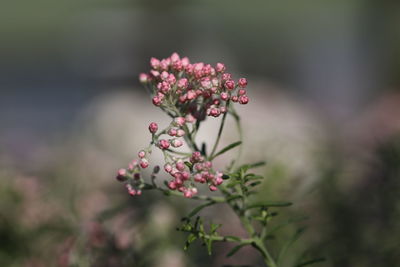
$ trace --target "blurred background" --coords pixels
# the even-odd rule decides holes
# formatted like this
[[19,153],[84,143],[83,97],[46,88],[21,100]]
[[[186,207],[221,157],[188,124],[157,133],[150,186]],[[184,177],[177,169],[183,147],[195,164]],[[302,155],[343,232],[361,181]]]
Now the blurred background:
[[[224,258],[230,247],[221,243],[211,257],[200,244],[183,253],[184,234],[174,231],[182,216],[193,204],[150,192],[139,198],[131,198],[114,178],[117,169],[126,165],[148,141],[147,126],[150,121],[167,121],[166,117],[153,107],[137,79],[139,73],[147,71],[150,57],[165,58],[175,51],[193,61],[224,62],[236,78],[248,77],[250,104],[239,110],[245,125],[245,148],[243,162],[267,160],[267,167],[257,170],[266,176],[258,197],[273,200],[290,200],[297,204],[285,210],[282,216],[309,215],[308,232],[296,243],[287,260],[287,264],[306,253],[327,258],[320,266],[400,266],[400,96],[400,3],[396,1],[339,0],[273,1],[113,0],[83,1],[72,0],[4,1],[0,13],[0,70],[0,266],[219,266],[237,264],[260,264],[257,252],[244,249],[231,258]],[[217,223],[231,222],[233,215],[217,207],[203,213]],[[215,122],[210,122],[200,139],[211,140]],[[239,223],[229,223],[225,229],[226,233],[242,233]],[[225,134],[224,143],[235,141],[235,134]]]

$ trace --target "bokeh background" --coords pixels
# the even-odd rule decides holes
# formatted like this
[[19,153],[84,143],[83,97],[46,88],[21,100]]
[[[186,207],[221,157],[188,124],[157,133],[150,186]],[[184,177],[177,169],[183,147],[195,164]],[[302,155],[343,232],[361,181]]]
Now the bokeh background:
[[[223,244],[217,246],[215,255],[209,256],[200,244],[183,253],[184,234],[174,231],[182,215],[190,209],[192,202],[167,198],[152,191],[139,198],[131,198],[114,178],[116,169],[126,165],[148,141],[147,126],[150,121],[166,121],[166,117],[153,107],[137,79],[139,73],[147,70],[150,56],[165,58],[175,51],[196,61],[225,62],[236,78],[248,77],[250,104],[240,109],[245,126],[245,148],[243,162],[266,160],[268,166],[258,171],[266,176],[259,197],[274,200],[289,200],[297,203],[281,216],[309,215],[308,230],[289,254],[287,262],[305,253],[327,258],[320,266],[400,266],[400,260],[400,91],[400,3],[396,1],[338,0],[302,1],[229,0],[211,1],[175,0],[108,0],[88,1],[66,0],[40,1],[4,1],[0,13],[0,70],[0,266],[219,266],[233,264],[259,264],[258,256],[250,249],[241,251],[234,258],[224,259],[229,247]],[[241,233],[240,225],[232,219],[232,214],[220,207],[203,213],[214,221],[226,224],[225,232]],[[210,140],[213,135],[213,121],[200,138]],[[223,142],[236,141],[234,134],[226,134]]]

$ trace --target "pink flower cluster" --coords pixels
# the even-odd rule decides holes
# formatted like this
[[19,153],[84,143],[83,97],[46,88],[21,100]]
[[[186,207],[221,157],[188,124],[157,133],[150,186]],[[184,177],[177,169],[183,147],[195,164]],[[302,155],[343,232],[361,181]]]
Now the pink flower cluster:
[[[152,57],[150,64],[152,68],[148,74],[140,74],[140,81],[150,88],[152,92],[152,102],[173,118],[171,122],[164,130],[159,130],[158,124],[154,122],[150,123],[148,129],[152,136],[150,146],[138,152],[138,159],[132,161],[126,169],[119,169],[116,179],[124,183],[130,195],[140,195],[145,184],[140,174],[142,170],[148,168],[149,164],[148,156],[152,153],[152,147],[160,149],[163,153],[165,162],[164,171],[172,177],[167,183],[169,189],[182,192],[185,197],[190,198],[197,194],[199,184],[206,184],[210,191],[216,191],[218,186],[223,182],[223,174],[212,169],[212,162],[199,152],[192,137],[197,132],[198,124],[208,116],[217,117],[227,112],[231,102],[237,102],[241,104],[247,104],[249,99],[246,93],[247,79],[241,78],[236,82],[232,79],[232,75],[226,72],[225,64],[217,63],[215,67],[201,62],[191,64],[188,58],[181,58],[176,52],[168,58],[160,60]],[[189,154],[177,151],[185,144],[192,150]],[[158,173],[160,168],[157,166],[153,169],[152,178]]]
[[165,110],[171,114],[180,115],[185,115],[190,114],[198,120],[203,120],[206,115],[216,117],[228,111],[229,101],[247,104],[249,99],[246,93],[247,79],[241,78],[236,82],[232,79],[232,75],[226,72],[226,66],[222,63],[217,63],[214,67],[203,62],[193,63],[186,57],[181,58],[177,53],[173,53],[170,57],[160,60],[152,57],[149,64],[152,68],[149,73],[141,73],[139,77],[140,81],[149,87],[153,93],[152,101],[154,105],[158,106]]

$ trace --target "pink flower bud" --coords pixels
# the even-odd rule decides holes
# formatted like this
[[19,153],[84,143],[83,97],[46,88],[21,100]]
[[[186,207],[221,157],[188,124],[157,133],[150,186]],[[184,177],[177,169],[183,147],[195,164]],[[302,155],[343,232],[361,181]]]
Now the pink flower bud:
[[170,173],[172,171],[172,167],[170,163],[169,165],[168,163],[164,165],[164,170],[168,173]]
[[142,150],[138,152],[138,157],[140,158],[144,158],[146,156],[146,152],[143,150]]
[[196,122],[196,118],[191,114],[187,114],[185,117],[185,121],[188,123],[194,123]]
[[217,187],[213,185],[210,185],[209,187],[210,191],[216,191],[217,189]]
[[246,78],[240,78],[238,81],[238,83],[239,87],[244,88],[247,86],[247,82]]
[[121,182],[124,181],[128,180],[127,179],[126,175],[127,173],[126,169],[119,169],[117,174],[116,179]]
[[171,58],[171,62],[176,62],[180,60],[180,57],[178,53],[175,52],[171,55],[170,60]]
[[165,71],[164,71],[160,74],[160,78],[164,81],[169,77],[169,73]]
[[168,134],[171,136],[176,136],[177,134],[177,129],[176,128],[172,128],[168,130]]
[[171,145],[176,148],[181,147],[183,144],[184,143],[180,140],[178,139],[174,139],[171,141]]
[[170,181],[168,184],[169,189],[174,190],[178,187],[177,186],[175,182],[174,181]]
[[231,98],[232,102],[238,102],[238,96],[232,96]]
[[189,65],[190,63],[189,59],[186,57],[185,57],[181,59],[182,66],[185,67]]
[[226,69],[224,64],[222,63],[217,63],[215,69],[217,72],[222,73],[226,70],[224,69]]
[[185,118],[183,117],[176,117],[174,120],[175,125],[179,126],[183,126],[185,123]]
[[170,144],[168,140],[162,139],[158,142],[160,143],[158,144],[160,149],[168,149],[170,146]]
[[249,97],[248,99],[247,95],[241,95],[239,98],[239,103],[242,104],[247,104],[249,101]]
[[227,108],[224,106],[222,107],[220,107],[220,112],[222,113],[226,113],[227,112]]
[[155,106],[160,106],[162,102],[162,101],[158,96],[154,96],[152,99],[152,101]]
[[230,79],[231,80],[227,80],[224,85],[225,88],[229,90],[233,90],[235,86],[235,82],[234,81]]
[[147,83],[149,81],[149,77],[148,74],[144,73],[140,73],[139,77],[139,81],[142,83]]
[[178,129],[177,132],[176,136],[179,137],[181,137],[185,135],[185,131],[182,129]]
[[147,168],[149,165],[148,160],[146,158],[142,158],[141,160],[140,158],[139,164],[141,168]]
[[244,95],[246,94],[246,90],[244,89],[240,89],[239,88],[238,93],[239,96]]
[[196,98],[197,96],[195,91],[193,90],[189,90],[187,93],[186,99],[187,98],[188,100],[192,100]]
[[188,80],[185,78],[181,78],[180,80],[179,78],[178,85],[177,83],[178,88],[182,89],[186,89],[188,86]]
[[175,76],[171,73],[170,73],[167,79],[167,82],[171,85],[175,84],[176,80]]
[[157,69],[158,69],[160,65],[160,61],[157,59],[153,57],[150,59],[150,64],[152,68]]
[[152,122],[149,124],[149,128],[148,126],[150,133],[151,133],[153,134],[157,132],[158,128],[158,124],[154,122]]
[[188,198],[192,198],[193,194],[191,190],[187,190],[185,191],[184,192],[184,197]]
[[221,99],[225,101],[229,99],[229,94],[226,92],[222,92],[220,95]]
[[125,176],[127,172],[126,173],[126,169],[119,169],[118,171],[118,175],[123,176]]
[[176,167],[179,171],[183,171],[185,169],[185,165],[183,161],[178,161],[178,163],[177,161],[175,165]]
[[182,179],[186,181],[187,180],[190,178],[190,173],[186,171],[184,171],[180,174],[182,174]]
[[150,70],[150,74],[154,77],[156,78],[160,76],[160,73],[159,72],[154,70]]
[[226,81],[231,79],[232,77],[233,76],[229,73],[224,73],[221,78],[222,80]]

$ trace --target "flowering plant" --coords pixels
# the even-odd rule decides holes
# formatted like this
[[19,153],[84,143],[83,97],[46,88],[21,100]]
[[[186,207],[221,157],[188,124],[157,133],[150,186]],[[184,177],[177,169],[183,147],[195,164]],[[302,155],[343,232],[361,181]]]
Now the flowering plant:
[[[272,238],[278,228],[268,230],[267,226],[277,213],[271,209],[288,206],[291,202],[252,202],[249,197],[254,194],[263,177],[250,172],[251,169],[264,165],[262,162],[237,166],[241,151],[242,135],[239,116],[234,109],[235,103],[245,105],[250,101],[246,91],[247,79],[241,78],[235,82],[223,63],[217,63],[215,67],[201,62],[192,64],[187,57],[181,58],[176,52],[169,57],[161,60],[154,58],[150,60],[151,69],[149,73],[141,73],[139,78],[151,95],[153,104],[161,109],[171,117],[171,123],[164,129],[160,129],[156,122],[151,122],[148,128],[151,135],[151,140],[148,146],[138,152],[138,159],[133,160],[127,167],[118,171],[117,180],[124,183],[129,194],[133,196],[141,195],[143,190],[158,190],[169,196],[177,196],[205,201],[191,211],[183,220],[183,225],[177,229],[188,234],[185,250],[193,242],[198,239],[204,243],[211,255],[213,242],[219,241],[237,243],[227,256],[235,254],[242,247],[250,245],[260,252],[267,266],[280,266],[287,247],[283,247],[277,255],[272,255],[266,246],[266,241]],[[247,238],[232,236],[221,236],[217,231],[221,225],[210,223],[208,231],[204,220],[198,214],[203,208],[224,202],[235,212],[248,234]],[[211,150],[207,151],[205,142],[200,148],[195,140],[202,122],[208,117],[219,117],[222,116],[217,136]],[[150,167],[149,158],[153,148],[162,150],[164,158],[164,170],[171,178],[165,182],[165,188],[156,183],[156,177],[161,168],[155,164],[149,183],[142,178],[142,170]],[[232,116],[237,126],[240,140],[218,150],[227,115]],[[212,160],[239,146],[237,155],[224,170],[215,170]],[[200,194],[202,185],[212,191],[221,191],[218,196]],[[298,266],[304,266],[318,261],[318,259],[304,262]],[[302,231],[297,231],[295,240],[298,236]],[[186,144],[186,151],[181,150]]]

